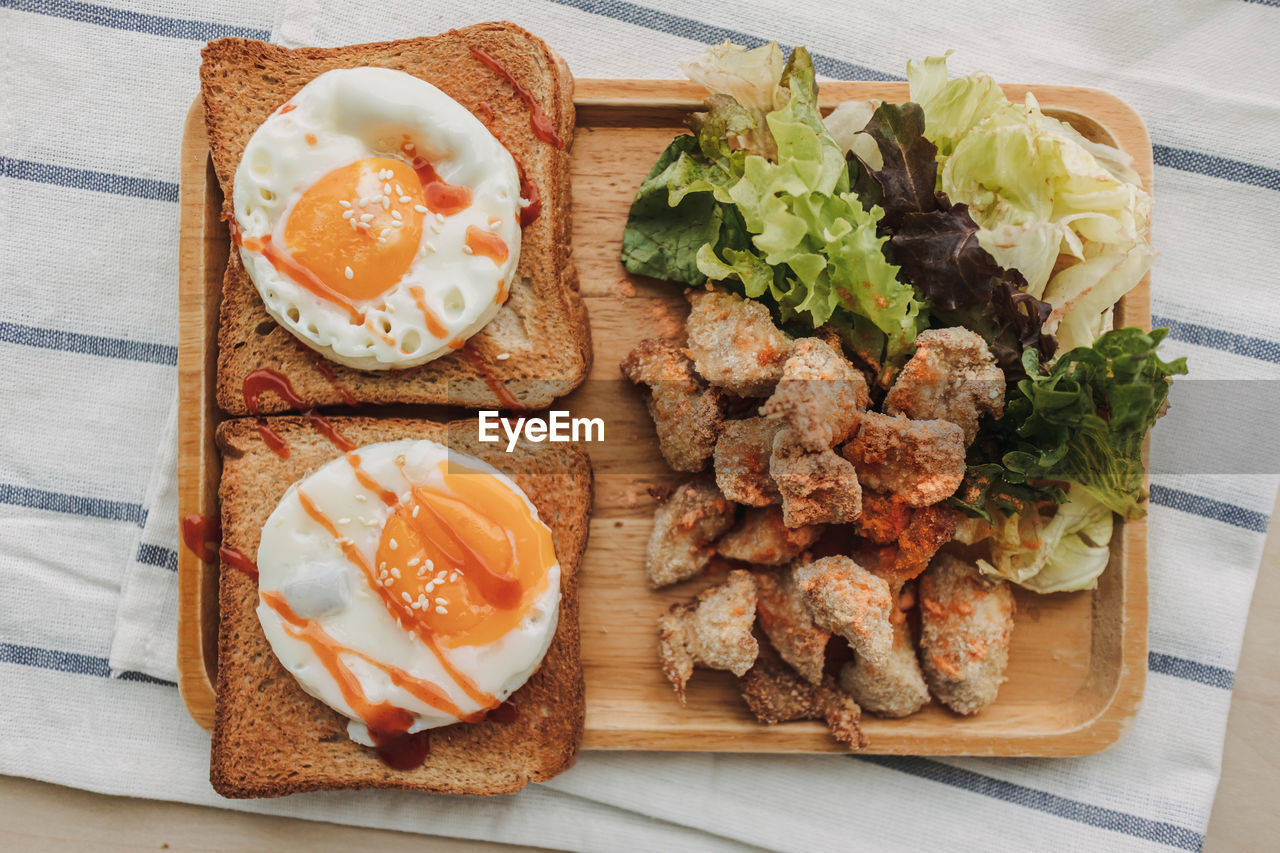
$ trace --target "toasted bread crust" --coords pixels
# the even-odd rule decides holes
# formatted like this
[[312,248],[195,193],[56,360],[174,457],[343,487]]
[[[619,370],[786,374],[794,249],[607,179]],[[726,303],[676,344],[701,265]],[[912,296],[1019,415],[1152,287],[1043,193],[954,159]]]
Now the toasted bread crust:
[[[573,79],[564,61],[541,40],[509,22],[478,24],[429,38],[331,48],[287,48],[234,37],[210,42],[204,50],[200,76],[212,161],[224,195],[223,216],[231,216],[234,175],[246,143],[263,120],[318,74],[332,69],[370,65],[398,69],[431,82],[486,122],[506,144],[542,192],[543,213],[524,230],[521,255],[508,301],[487,326],[469,340],[488,372],[526,407],[541,408],[576,387],[586,376],[592,357],[589,327],[571,254],[569,152],[574,130]],[[345,392],[359,402],[448,404],[477,408],[500,405],[481,371],[459,353],[404,371],[362,371],[331,363],[332,382],[313,363],[319,358],[270,318],[234,249],[227,262],[219,327],[217,404],[230,414],[247,414],[241,384],[251,371],[268,366],[286,374],[301,397],[320,406],[347,403]],[[566,143],[564,151],[537,139],[530,130],[529,111],[510,85],[472,56],[468,47],[477,46],[491,54],[534,94]],[[273,394],[262,398],[263,412],[287,412],[290,407]]]
[[[579,640],[577,570],[587,540],[593,478],[587,456],[573,445],[520,446],[510,455],[477,442],[475,421],[456,421],[449,424],[402,418],[335,418],[331,420],[342,434],[360,445],[406,438],[427,438],[482,458],[507,473],[529,496],[550,528],[562,572],[562,595],[557,633],[539,670],[511,697],[519,709],[514,723],[457,724],[432,731],[430,752],[424,765],[412,771],[391,770],[370,750],[348,740],[345,718],[304,692],[273,654],[256,616],[257,591],[255,579],[223,563],[219,584],[218,687],[210,773],[211,785],[226,798],[269,797],[314,790],[365,788],[398,788],[444,793],[483,795],[516,792],[529,782],[546,780],[573,765],[582,736],[585,702]],[[265,446],[252,419],[225,420],[216,436],[224,458],[220,494],[224,545],[252,557],[257,551],[263,523],[289,485],[340,453],[301,417],[271,417],[271,427],[290,443],[289,459],[281,459]]]

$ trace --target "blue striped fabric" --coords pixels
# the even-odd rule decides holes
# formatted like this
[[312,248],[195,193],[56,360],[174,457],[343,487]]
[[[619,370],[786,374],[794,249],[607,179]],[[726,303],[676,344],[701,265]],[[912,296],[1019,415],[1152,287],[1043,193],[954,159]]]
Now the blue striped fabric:
[[[1018,849],[1018,835],[1032,831],[1026,815],[1046,815],[1084,832],[1099,831],[1109,847],[1124,840],[1189,850],[1200,850],[1209,802],[1197,803],[1185,826],[1134,805],[1115,809],[1098,803],[1088,788],[1060,794],[1056,774],[1045,774],[1041,784],[1016,783],[956,762],[896,756],[864,756],[862,763],[893,771],[911,783],[911,818],[928,826],[928,799],[941,790],[972,798],[973,808],[1013,835],[1013,849]],[[116,61],[110,45],[124,33],[144,34],[192,79],[199,42],[226,36],[268,38],[265,20],[218,23],[204,20],[196,3],[166,2],[163,14],[64,0],[0,0],[7,31],[29,18],[61,22],[79,37],[99,43],[104,63]],[[79,168],[77,157],[7,149],[0,157],[0,180],[46,184],[77,192],[83,207],[72,214],[88,219],[114,196],[171,204],[178,201],[178,187],[169,160],[159,156],[150,164],[114,162],[106,150],[99,170]],[[767,35],[755,17],[682,3],[678,12],[620,0],[544,0],[529,7],[530,27],[550,4],[588,30],[594,18],[636,27],[640,44],[646,38],[714,42],[729,38],[749,46],[763,43]],[[0,501],[7,519],[64,519],[76,536],[91,537],[94,524],[114,524],[140,529],[147,521],[151,496],[128,494],[85,496],[75,467],[69,464],[60,482],[0,481]],[[96,335],[70,321],[52,329],[0,309],[0,345],[54,350],[82,357],[83,371],[93,371],[95,359],[110,358],[151,372],[176,365],[177,347],[156,341],[164,335],[142,325],[117,338]],[[1200,316],[1200,304],[1165,296],[1157,284],[1155,324],[1170,328],[1169,346],[1186,343],[1238,359],[1244,371],[1250,362],[1280,363],[1280,339],[1256,327],[1268,318],[1238,318],[1251,324],[1229,329],[1172,318]],[[108,658],[65,649],[104,647],[110,637],[80,637],[73,629],[37,639],[19,634],[0,616],[0,667],[8,678],[33,670],[104,679],[113,675]],[[1259,505],[1256,494],[1238,504],[1195,492],[1194,480],[1176,488],[1157,483],[1151,488],[1152,530],[1191,525],[1207,537],[1226,530],[1245,531],[1260,543],[1269,516],[1241,504]],[[1159,168],[1209,177],[1226,197],[1243,187],[1280,191],[1280,168],[1218,151],[1185,149],[1157,136],[1152,150]],[[1236,678],[1232,669],[1152,649],[1147,669],[1182,692],[1208,687],[1227,695]],[[857,80],[902,80],[899,71],[853,49],[813,52],[818,73],[831,78]],[[110,555],[110,559],[129,559],[170,583],[177,566],[176,542],[143,539],[129,555]],[[612,803],[605,792],[607,777],[598,776],[599,795],[575,797],[574,809],[582,813],[601,803],[600,809],[631,810],[657,800],[658,792],[633,778],[626,799]],[[174,684],[137,671],[117,672],[118,681],[140,683],[138,707],[146,710],[154,687]],[[660,822],[702,825],[699,815],[653,813]],[[463,3],[437,29],[462,23],[476,12]],[[442,824],[427,818],[433,805],[425,802],[418,822],[401,827],[429,830]],[[160,779],[149,788],[125,792],[153,796],[175,796]],[[1205,648],[1206,660],[1233,660],[1231,649]],[[723,826],[716,830],[733,839],[759,841],[755,836]],[[590,779],[592,756],[584,756],[576,773]],[[1153,790],[1152,803],[1176,798],[1176,791]],[[102,781],[55,779],[104,789]],[[143,394],[155,383],[139,374],[138,389]],[[17,567],[34,578],[48,566]],[[703,14],[734,23],[731,27],[698,19]],[[751,773],[767,772],[767,765],[741,765]],[[1248,4],[1277,6],[1280,0],[1247,0]],[[1049,836],[1026,834],[1022,847]],[[23,768],[4,764],[3,772],[25,772]],[[466,812],[467,804],[449,804],[456,813]],[[1247,563],[1248,556],[1232,554],[1223,557]],[[0,697],[0,720],[5,720],[5,699]],[[1171,617],[1153,608],[1153,620]],[[423,10],[433,23],[441,13]],[[21,105],[25,92],[9,93]],[[773,846],[789,847],[784,834]],[[290,802],[271,806],[288,813]],[[158,285],[172,287],[172,276]],[[1143,714],[1160,715],[1159,706]]]

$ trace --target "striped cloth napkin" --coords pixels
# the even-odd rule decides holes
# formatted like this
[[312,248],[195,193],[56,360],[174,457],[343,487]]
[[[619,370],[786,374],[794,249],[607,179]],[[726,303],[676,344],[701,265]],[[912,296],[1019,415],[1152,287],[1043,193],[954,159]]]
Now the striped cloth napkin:
[[[1154,438],[1150,549],[1150,672],[1143,709],[1120,745],[1090,758],[1025,760],[629,753],[588,753],[571,772],[513,797],[480,800],[387,792],[315,794],[258,802],[221,801],[207,784],[208,736],[189,719],[174,684],[176,540],[174,490],[178,142],[204,40],[231,35],[321,46],[431,33],[481,20],[511,18],[549,41],[581,76],[677,77],[679,63],[711,41],[806,43],[827,79],[900,79],[907,59],[954,48],[954,73],[984,68],[1000,80],[1096,86],[1114,91],[1138,109],[1150,128],[1157,161],[1153,322],[1171,328],[1165,356],[1188,355],[1196,380],[1280,379],[1280,321],[1265,302],[1280,290],[1272,243],[1280,211],[1280,63],[1280,9],[1275,1],[1074,3],[1050,9],[1008,0],[972,7],[932,0],[905,8],[889,0],[818,4],[669,2],[664,8],[614,0],[551,0],[365,4],[287,0],[274,10],[247,0],[207,7],[192,0],[152,0],[128,9],[64,0],[0,0],[1,84],[0,258],[6,295],[0,303],[0,601],[0,772],[101,791],[414,831],[577,849],[737,850],[750,845],[801,851],[847,847],[908,850],[930,839],[956,850],[1200,848],[1216,786],[1235,665],[1280,466],[1198,465],[1195,428],[1161,425]],[[1266,447],[1267,428],[1246,423],[1238,439]]]

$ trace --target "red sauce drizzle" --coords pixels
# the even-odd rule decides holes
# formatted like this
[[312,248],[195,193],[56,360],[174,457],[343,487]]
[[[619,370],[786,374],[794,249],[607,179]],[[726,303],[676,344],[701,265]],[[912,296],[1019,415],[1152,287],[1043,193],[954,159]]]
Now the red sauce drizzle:
[[494,112],[491,105],[486,101],[477,102],[476,111],[480,113],[483,118],[483,121],[487,124],[492,122],[494,118]]
[[397,494],[382,486],[379,482],[360,467],[361,457],[353,452],[348,452],[345,457],[351,467],[358,482],[367,489],[377,494],[384,503],[389,506],[396,506],[400,502]]
[[500,609],[509,610],[518,605],[524,591],[518,579],[493,570],[483,556],[479,553],[449,525],[447,521],[429,501],[418,504],[429,513],[444,531],[452,546],[433,538],[431,543],[446,556],[450,563],[463,569],[465,574],[475,582],[478,592],[488,603]]
[[370,736],[375,745],[375,751],[384,764],[396,770],[412,770],[422,765],[430,752],[430,728],[411,734],[406,732],[394,733],[370,727]]
[[413,156],[412,167],[420,179],[424,192],[425,206],[433,212],[448,216],[461,212],[471,205],[472,195],[470,188],[466,186],[448,184],[437,174],[432,164],[420,156]]
[[321,358],[311,349],[295,336],[290,335],[286,336],[293,342],[295,346],[317,370],[321,375],[339,394],[345,404],[354,407],[359,407],[359,403],[350,390],[340,383],[331,365]]
[[270,449],[282,458],[289,458],[289,447],[287,441],[270,427],[261,413],[259,402],[260,395],[269,391],[275,393],[290,406],[301,411],[312,427],[343,452],[354,450],[357,445],[339,433],[329,421],[314,411],[314,407],[296,394],[287,376],[275,370],[264,368],[252,372],[245,377],[242,388],[245,404],[249,413],[256,417],[259,434]]
[[292,111],[296,109],[296,105],[291,103],[287,103],[278,110],[278,114],[285,114]]
[[558,149],[564,149],[565,145],[564,141],[559,135],[554,124],[527,88],[515,80],[511,73],[493,56],[481,48],[474,46],[468,46],[472,55],[491,70],[507,81],[515,90],[530,112],[530,124],[535,136]]
[[227,222],[231,239],[236,245],[241,246],[247,251],[263,255],[277,271],[293,280],[298,284],[321,298],[346,309],[351,323],[357,325],[364,321],[364,314],[350,298],[330,287],[311,271],[296,261],[287,251],[273,243],[270,233],[259,237],[243,237],[234,218],[228,218]]
[[409,288],[410,293],[413,297],[423,315],[425,324],[429,333],[437,338],[442,338],[447,334],[447,330],[436,315],[426,303],[424,288],[414,285]]
[[489,258],[499,266],[506,261],[509,255],[509,250],[506,244],[496,233],[474,225],[469,225],[465,233],[465,245],[471,250],[472,254]]
[[222,561],[231,567],[244,573],[256,581],[259,575],[258,568],[255,562],[240,551],[223,546],[219,548],[219,555]]
[[202,561],[209,562],[214,559],[215,553],[210,545],[221,540],[220,522],[216,519],[211,519],[200,514],[189,514],[181,520],[182,537],[186,547]]
[[515,722],[519,715],[519,708],[513,700],[508,699],[496,707],[488,711],[486,719],[492,720],[499,723],[508,724]]
[[469,345],[464,345],[460,351],[471,363],[476,370],[485,378],[486,383],[503,408],[515,411],[527,411],[526,407],[516,398],[500,379],[493,376],[480,353]]
[[[525,228],[538,218],[541,212],[542,204],[539,186],[533,180],[529,179],[521,161],[513,152],[505,140],[497,131],[490,127],[490,131],[511,156],[516,167],[520,186],[520,194],[527,204],[520,209],[519,220],[521,227]],[[485,102],[481,102],[478,106],[486,115],[486,122],[491,122],[493,117],[492,108]]]

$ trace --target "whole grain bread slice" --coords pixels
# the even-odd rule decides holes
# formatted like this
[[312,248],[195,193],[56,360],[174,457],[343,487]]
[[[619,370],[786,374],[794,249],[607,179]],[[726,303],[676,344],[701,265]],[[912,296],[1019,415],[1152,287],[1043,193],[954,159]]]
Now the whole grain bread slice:
[[[482,364],[459,352],[409,370],[360,371],[323,360],[270,318],[236,251],[230,251],[224,280],[218,339],[217,402],[229,414],[247,414],[242,388],[245,377],[258,368],[271,368],[286,374],[301,397],[318,406],[355,402],[445,404],[479,408],[502,404],[485,376],[498,381],[526,408],[543,408],[583,381],[592,360],[589,327],[571,255],[569,153],[574,127],[573,80],[564,61],[541,40],[512,23],[496,22],[473,25],[433,37],[335,48],[285,48],[258,41],[226,37],[204,47],[200,77],[208,136],[214,168],[224,196],[223,217],[231,216],[233,178],[247,142],[261,122],[318,74],[337,68],[379,66],[401,70],[429,81],[478,116],[506,145],[541,192],[542,214],[524,229],[520,259],[508,300],[491,322],[469,342]],[[529,110],[512,85],[471,54],[472,45],[490,54],[530,93],[552,121],[566,148],[559,149],[533,135]],[[264,412],[283,412],[292,407],[272,393],[260,400]]]
[[[361,788],[399,788],[445,793],[483,795],[516,792],[529,782],[546,780],[573,765],[582,735],[585,705],[579,642],[577,571],[587,538],[593,478],[586,454],[571,444],[520,445],[509,455],[492,444],[478,444],[475,420],[444,424],[417,419],[331,418],[340,433],[359,445],[408,438],[427,438],[479,457],[508,474],[527,494],[550,529],[563,574],[558,629],[540,669],[511,697],[517,708],[515,721],[456,725],[433,730],[427,762],[413,771],[394,770],[346,735],[346,719],[304,691],[271,651],[255,612],[258,600],[255,578],[223,562],[220,573],[217,696],[210,773],[212,786],[226,798],[269,797],[314,790]],[[263,525],[288,486],[340,453],[303,418],[285,416],[268,419],[271,427],[289,443],[289,457],[281,458],[265,445],[252,419],[229,419],[218,426],[217,439],[223,455],[220,501],[224,546],[251,556],[256,554]]]

